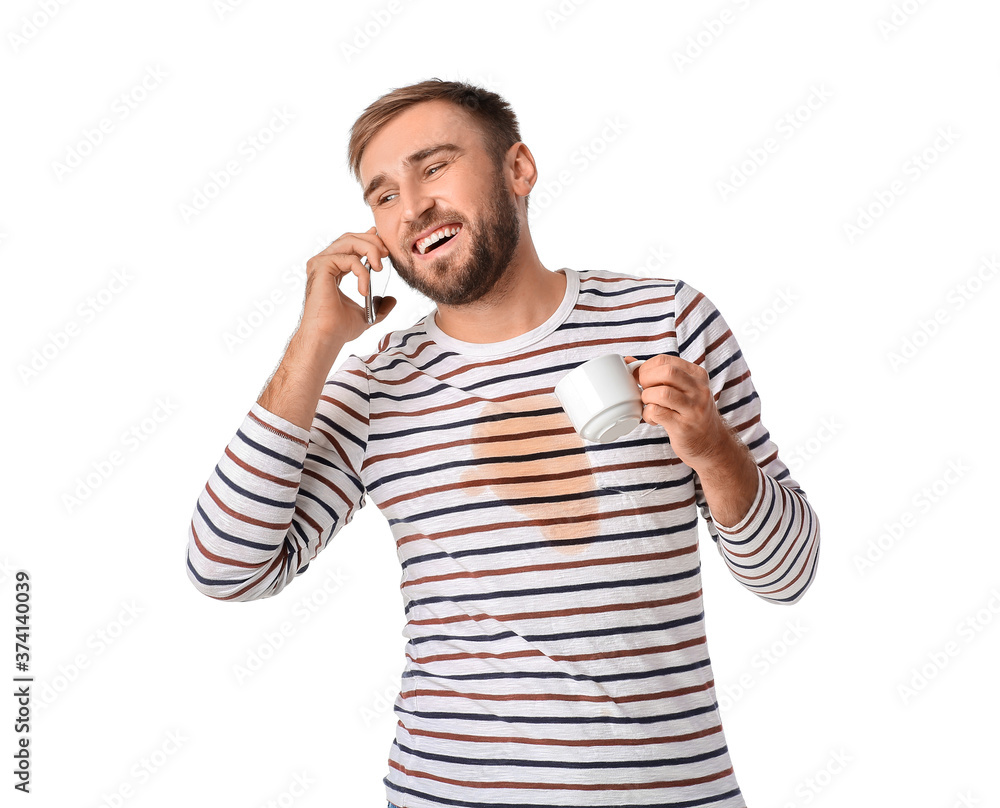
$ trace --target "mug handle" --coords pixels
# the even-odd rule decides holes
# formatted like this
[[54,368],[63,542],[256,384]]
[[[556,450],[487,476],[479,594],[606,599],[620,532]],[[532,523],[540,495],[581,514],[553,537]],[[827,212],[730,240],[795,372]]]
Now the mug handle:
[[[643,364],[648,360],[635,360],[635,361],[625,364],[630,374],[633,374],[635,369],[639,368]],[[638,386],[642,389],[641,385]]]

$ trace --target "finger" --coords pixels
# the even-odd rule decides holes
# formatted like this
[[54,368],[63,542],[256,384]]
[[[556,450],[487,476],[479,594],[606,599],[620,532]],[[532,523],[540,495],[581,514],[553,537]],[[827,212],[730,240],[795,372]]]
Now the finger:
[[689,400],[685,393],[677,388],[665,385],[658,385],[644,388],[640,397],[644,405],[653,406],[676,413],[682,412],[689,404]]
[[365,296],[370,281],[368,269],[362,263],[360,257],[354,254],[320,254],[307,262],[307,267],[310,273],[321,272],[330,272],[338,286],[347,274],[355,274],[358,279],[358,289],[361,295]]
[[377,312],[376,319],[376,324],[381,322],[389,315],[396,305],[397,300],[390,296],[388,297],[375,297],[373,300]]
[[697,379],[685,365],[690,364],[678,357],[665,356],[659,357],[653,357],[640,367],[640,379],[643,386],[648,388],[660,386],[668,386],[687,391],[692,391],[697,383]]
[[656,404],[648,404],[643,407],[642,414],[642,418],[646,423],[664,426],[671,423],[671,419],[677,414],[674,411]]
[[382,258],[388,256],[388,251],[384,244],[375,232],[376,228],[373,225],[365,235],[372,234],[372,239],[375,249],[374,256],[371,250],[366,252],[369,266],[375,271],[382,271],[383,267],[382,262]]
[[371,289],[370,266],[366,266],[365,263],[355,256],[348,256],[352,261],[352,271],[354,271],[358,279],[358,289],[360,294],[365,298],[370,293]]
[[375,240],[377,245],[380,249],[383,257],[389,257],[389,250],[387,246],[383,240],[378,236],[376,228],[373,226],[370,230],[374,235]]
[[346,233],[334,241],[317,255],[354,254],[367,257],[370,265],[376,271],[381,271],[383,258],[388,257],[389,253],[384,243],[374,232],[375,228],[373,226],[367,233]]

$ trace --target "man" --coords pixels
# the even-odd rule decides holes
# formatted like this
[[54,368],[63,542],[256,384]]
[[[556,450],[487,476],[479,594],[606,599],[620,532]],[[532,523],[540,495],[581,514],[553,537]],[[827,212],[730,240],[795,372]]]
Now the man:
[[[225,601],[274,596],[294,579],[371,496],[390,524],[401,563],[407,649],[386,786],[389,804],[414,808],[475,805],[521,806],[744,805],[725,745],[705,636],[697,534],[698,508],[727,567],[746,589],[774,603],[795,603],[811,584],[819,557],[819,521],[762,424],[749,370],[730,328],[708,298],[680,280],[643,280],[608,271],[547,270],[538,259],[527,226],[527,198],[538,176],[508,105],[497,95],[468,85],[434,80],[395,90],[372,104],[353,126],[349,156],[376,224],[365,233],[346,233],[310,261],[303,315],[281,363],[223,455],[198,502],[189,533],[188,572],[198,590]],[[561,377],[587,359],[606,353],[649,359],[636,371],[645,407],[639,427],[613,443],[591,445],[578,437],[552,390]],[[377,272],[386,257],[408,283],[437,302],[437,310],[410,328],[388,334],[371,357],[349,356],[328,380],[341,348],[367,328],[363,309],[339,291],[342,279],[353,274],[362,293],[369,282],[363,255]],[[380,321],[395,303],[388,297],[380,306]],[[596,223],[584,236],[604,237]]]

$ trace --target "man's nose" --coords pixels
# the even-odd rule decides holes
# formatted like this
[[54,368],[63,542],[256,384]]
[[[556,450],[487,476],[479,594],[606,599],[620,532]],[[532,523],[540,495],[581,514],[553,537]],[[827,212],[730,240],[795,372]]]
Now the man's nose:
[[434,201],[433,197],[418,186],[414,186],[407,188],[400,188],[404,223],[410,223],[421,220],[429,209],[433,207]]

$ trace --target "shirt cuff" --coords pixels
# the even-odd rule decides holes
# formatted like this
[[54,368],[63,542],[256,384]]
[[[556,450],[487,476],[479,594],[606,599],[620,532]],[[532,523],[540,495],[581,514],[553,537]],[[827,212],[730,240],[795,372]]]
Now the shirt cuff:
[[310,431],[303,428],[275,414],[264,408],[258,403],[254,402],[247,416],[247,421],[253,423],[255,428],[259,428],[280,436],[288,442],[308,448],[310,440]]

